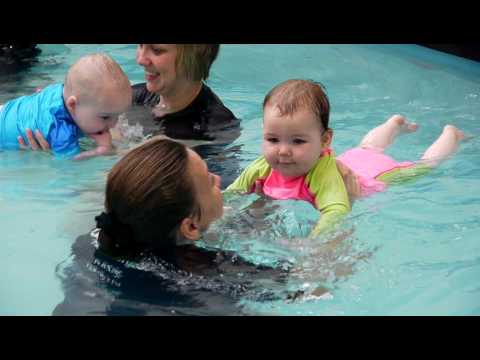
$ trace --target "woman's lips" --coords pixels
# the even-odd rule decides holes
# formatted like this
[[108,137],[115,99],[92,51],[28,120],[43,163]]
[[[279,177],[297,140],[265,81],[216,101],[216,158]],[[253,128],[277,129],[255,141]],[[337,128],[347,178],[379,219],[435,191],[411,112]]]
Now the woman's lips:
[[158,74],[154,73],[145,72],[145,78],[147,81],[151,81],[157,78],[158,76]]

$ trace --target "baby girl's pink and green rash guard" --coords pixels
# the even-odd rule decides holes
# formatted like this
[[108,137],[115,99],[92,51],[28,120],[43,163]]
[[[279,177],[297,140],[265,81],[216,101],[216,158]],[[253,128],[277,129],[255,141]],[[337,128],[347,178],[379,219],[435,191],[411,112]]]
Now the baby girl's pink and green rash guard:
[[350,201],[342,177],[337,169],[335,159],[333,155],[330,151],[326,151],[317,161],[307,174],[299,177],[286,177],[270,167],[264,156],[258,158],[248,166],[236,180],[225,190],[226,192],[233,191],[250,193],[254,191],[257,184],[262,186],[263,193],[275,199],[291,199],[304,200],[309,202],[321,212],[321,217],[319,222],[314,229],[312,233],[317,234],[321,232],[337,221],[350,211]]

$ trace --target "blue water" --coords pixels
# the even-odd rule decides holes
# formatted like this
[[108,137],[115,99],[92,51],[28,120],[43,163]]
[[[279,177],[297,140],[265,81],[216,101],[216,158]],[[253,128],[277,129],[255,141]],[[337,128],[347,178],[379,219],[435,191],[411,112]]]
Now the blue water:
[[[261,103],[265,94],[276,84],[288,78],[307,78],[320,81],[326,86],[332,107],[331,124],[334,130],[334,150],[339,153],[357,144],[367,131],[395,113],[400,113],[419,124],[419,132],[401,137],[387,152],[399,160],[416,160],[436,138],[446,123],[452,123],[474,137],[462,144],[455,156],[428,175],[413,183],[390,187],[387,191],[357,202],[334,240],[325,238],[314,241],[304,238],[317,215],[308,204],[294,201],[269,202],[252,211],[251,203],[257,200],[256,194],[227,201],[226,205],[232,208],[219,223],[212,226],[204,241],[238,251],[255,261],[273,263],[279,257],[295,260],[297,269],[285,286],[294,289],[303,288],[308,296],[294,302],[279,301],[258,303],[244,300],[242,304],[256,313],[294,315],[480,315],[480,242],[476,234],[480,228],[480,147],[480,63],[412,45],[224,45],[213,68],[208,83],[236,115],[242,119],[242,134],[232,145],[240,148],[241,165],[245,166],[259,154],[261,138]],[[71,245],[79,235],[87,233],[94,226],[93,217],[103,209],[103,191],[107,172],[118,158],[112,157],[77,163],[64,160],[54,160],[46,153],[0,152],[0,226],[2,230],[0,250],[0,315],[48,315],[63,298],[61,283],[55,273],[57,265],[69,258]],[[143,81],[143,69],[135,64],[135,45],[41,45],[42,52],[36,63],[16,74],[0,74],[0,104],[13,97],[31,93],[35,88],[62,81],[69,66],[81,55],[96,51],[107,51],[124,69],[133,83]],[[319,287],[325,289],[320,294],[313,290]]]

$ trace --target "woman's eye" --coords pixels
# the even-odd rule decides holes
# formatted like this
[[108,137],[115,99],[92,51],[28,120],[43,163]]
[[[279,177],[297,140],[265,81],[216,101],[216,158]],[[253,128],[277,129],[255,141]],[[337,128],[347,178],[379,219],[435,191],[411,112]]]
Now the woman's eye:
[[152,48],[152,51],[155,55],[159,55],[165,52],[165,50],[163,49]]

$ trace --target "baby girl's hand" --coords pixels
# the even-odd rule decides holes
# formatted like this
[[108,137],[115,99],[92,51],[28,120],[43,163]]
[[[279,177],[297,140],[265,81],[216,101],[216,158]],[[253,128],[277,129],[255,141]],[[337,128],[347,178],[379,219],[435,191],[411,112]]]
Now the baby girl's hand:
[[254,194],[255,192],[258,196],[259,195],[263,194],[263,185],[261,181],[257,180],[255,181],[254,190]]

